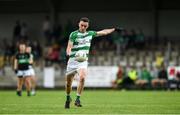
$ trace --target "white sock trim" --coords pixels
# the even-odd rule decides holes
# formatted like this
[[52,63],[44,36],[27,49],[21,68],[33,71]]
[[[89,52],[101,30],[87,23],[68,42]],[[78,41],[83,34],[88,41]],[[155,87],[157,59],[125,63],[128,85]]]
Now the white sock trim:
[[80,96],[82,95],[78,93],[75,95]]

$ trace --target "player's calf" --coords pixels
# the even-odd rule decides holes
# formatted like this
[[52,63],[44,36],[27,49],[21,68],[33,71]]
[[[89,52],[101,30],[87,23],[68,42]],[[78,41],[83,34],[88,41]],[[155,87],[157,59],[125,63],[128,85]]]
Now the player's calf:
[[70,108],[70,104],[72,100],[70,96],[68,94],[65,104],[65,109],[69,109]]

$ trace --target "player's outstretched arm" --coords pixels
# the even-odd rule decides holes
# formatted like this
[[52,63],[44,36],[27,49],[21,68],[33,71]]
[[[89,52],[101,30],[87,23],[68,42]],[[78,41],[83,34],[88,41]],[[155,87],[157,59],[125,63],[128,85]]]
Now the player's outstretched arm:
[[110,28],[112,29],[104,29],[100,31],[97,31],[97,36],[104,36],[110,34],[115,31],[115,28]]
[[124,29],[117,27],[116,28],[106,29],[99,31],[97,31],[97,36],[104,36],[110,34],[115,31],[118,32],[120,32]]

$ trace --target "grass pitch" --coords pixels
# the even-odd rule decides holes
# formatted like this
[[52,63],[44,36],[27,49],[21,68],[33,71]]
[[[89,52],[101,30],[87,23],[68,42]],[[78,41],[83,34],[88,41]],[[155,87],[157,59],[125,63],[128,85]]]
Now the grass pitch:
[[48,90],[50,91],[37,91],[37,95],[35,96],[27,97],[25,91],[23,92],[23,96],[21,97],[16,96],[16,92],[14,91],[0,91],[0,114],[180,114],[180,92],[178,91],[124,91],[104,90],[85,90],[81,99],[83,107],[79,108],[75,107],[74,104],[75,96],[75,92],[73,91],[71,96],[73,100],[70,109],[64,109],[65,96],[65,92],[61,90],[60,91],[56,90],[57,91]]

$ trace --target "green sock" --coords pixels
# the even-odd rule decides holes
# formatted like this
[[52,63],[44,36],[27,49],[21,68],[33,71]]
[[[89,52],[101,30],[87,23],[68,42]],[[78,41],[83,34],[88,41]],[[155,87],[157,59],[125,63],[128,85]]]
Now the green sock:
[[27,96],[31,96],[31,92],[29,91],[27,91]]
[[80,96],[77,95],[76,100],[80,100]]
[[70,101],[71,97],[70,99],[70,95],[67,95],[66,98],[67,101]]

